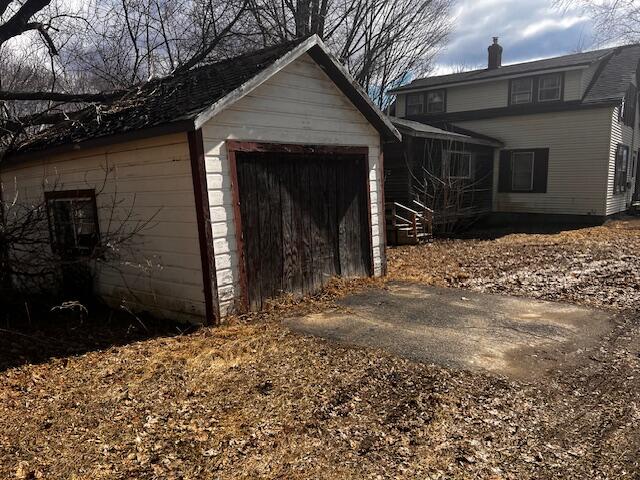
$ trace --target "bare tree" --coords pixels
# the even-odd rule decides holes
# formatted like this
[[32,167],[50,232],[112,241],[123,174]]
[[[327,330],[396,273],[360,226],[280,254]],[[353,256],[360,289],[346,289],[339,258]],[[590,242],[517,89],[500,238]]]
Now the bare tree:
[[412,177],[415,190],[419,202],[434,212],[433,220],[436,233],[447,235],[457,233],[468,228],[491,211],[492,173],[490,166],[492,160],[489,156],[483,161],[464,144],[452,141],[428,141],[421,138],[415,147],[411,148],[410,155],[414,158],[407,158],[405,153],[405,160]]
[[[594,43],[598,44],[619,43],[636,43],[640,41],[640,4],[634,0],[555,0],[555,4],[563,13],[576,12],[589,17],[592,22],[595,35]],[[581,49],[585,46],[581,44],[577,47]]]
[[418,75],[426,73],[430,69],[434,57],[444,43],[451,29],[449,14],[454,0],[300,0],[296,1],[264,0],[251,0],[249,9],[262,41],[268,44],[314,33],[322,37],[333,52],[345,64],[358,81],[381,107],[386,107],[390,100],[386,95],[387,90],[406,81],[411,74]]

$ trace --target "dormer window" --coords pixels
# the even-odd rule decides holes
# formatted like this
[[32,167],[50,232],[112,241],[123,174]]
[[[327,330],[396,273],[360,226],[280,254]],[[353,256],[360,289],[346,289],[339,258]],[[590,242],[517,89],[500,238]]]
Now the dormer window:
[[445,111],[445,90],[434,90],[426,93],[426,113],[441,113]]
[[406,101],[406,115],[412,115],[419,114],[423,113],[423,93],[415,93],[413,94],[408,94]]
[[422,93],[412,93],[407,95],[406,100],[406,115],[414,115],[426,113],[430,114],[443,113],[446,111],[445,105],[446,99],[445,90],[441,89],[442,90],[435,90]]
[[542,75],[523,78],[512,79],[510,82],[510,95],[509,99],[510,105],[515,105],[537,103],[556,102],[562,100],[563,82],[563,72]]
[[511,87],[511,104],[518,104],[531,103],[533,98],[533,78],[524,78],[522,79],[518,79],[512,80]]
[[561,96],[561,82],[562,78],[560,73],[550,74],[539,77],[539,84],[538,101],[543,102],[560,100]]

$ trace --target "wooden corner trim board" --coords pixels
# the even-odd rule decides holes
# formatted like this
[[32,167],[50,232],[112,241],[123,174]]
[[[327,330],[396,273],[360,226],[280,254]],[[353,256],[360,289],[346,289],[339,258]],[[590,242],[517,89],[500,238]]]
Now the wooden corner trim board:
[[369,277],[375,277],[375,263],[373,239],[373,233],[371,199],[371,183],[369,177],[369,162],[368,147],[365,147],[364,152],[361,154],[364,156],[363,175],[365,184],[365,188],[367,205],[366,209],[368,228],[369,261]]
[[220,312],[217,283],[217,279],[214,248],[210,217],[210,208],[207,191],[203,138],[201,129],[187,131],[194,193],[202,271],[205,305],[206,325],[218,325],[220,321]]
[[[380,196],[382,200],[382,223],[379,227],[379,234],[382,235],[383,241],[381,248],[381,272],[383,276],[386,276],[388,272],[387,259],[387,255],[386,251],[387,243],[386,217],[385,204],[385,191],[384,187],[385,181],[384,158],[383,150],[381,147],[379,155],[379,174]],[[378,207],[380,207],[380,199],[378,202]],[[381,145],[383,144],[383,140],[381,137]],[[380,218],[380,211],[379,216]]]
[[367,199],[367,212],[369,232],[368,240],[370,259],[370,269],[369,276],[375,276],[372,228],[371,195],[369,177],[369,148],[360,146],[305,145],[226,140],[226,146],[230,170],[232,199],[236,241],[236,245],[238,256],[239,282],[241,291],[239,305],[235,306],[241,311],[246,311],[249,305],[248,286],[244,248],[242,221],[240,207],[240,198],[238,184],[237,163],[236,152],[288,153],[325,154],[346,154],[362,156],[364,161],[364,180],[366,185]]

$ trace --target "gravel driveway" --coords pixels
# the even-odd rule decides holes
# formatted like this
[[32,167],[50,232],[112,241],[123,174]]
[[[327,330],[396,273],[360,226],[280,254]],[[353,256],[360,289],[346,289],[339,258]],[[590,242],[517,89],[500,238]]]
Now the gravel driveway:
[[479,369],[523,379],[531,379],[557,367],[584,360],[585,352],[611,330],[610,315],[603,311],[567,304],[500,295],[485,294],[464,290],[432,287],[410,282],[391,282],[383,289],[368,290],[342,299],[337,309],[288,320],[287,325],[295,331],[318,336],[345,343],[382,348],[390,352],[410,359],[454,368]]

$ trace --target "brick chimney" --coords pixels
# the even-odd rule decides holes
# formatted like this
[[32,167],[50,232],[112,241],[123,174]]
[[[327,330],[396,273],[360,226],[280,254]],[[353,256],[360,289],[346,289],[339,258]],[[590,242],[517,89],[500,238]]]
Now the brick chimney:
[[498,43],[498,37],[493,37],[493,44],[488,47],[488,69],[496,69],[501,67],[502,56],[503,48]]

